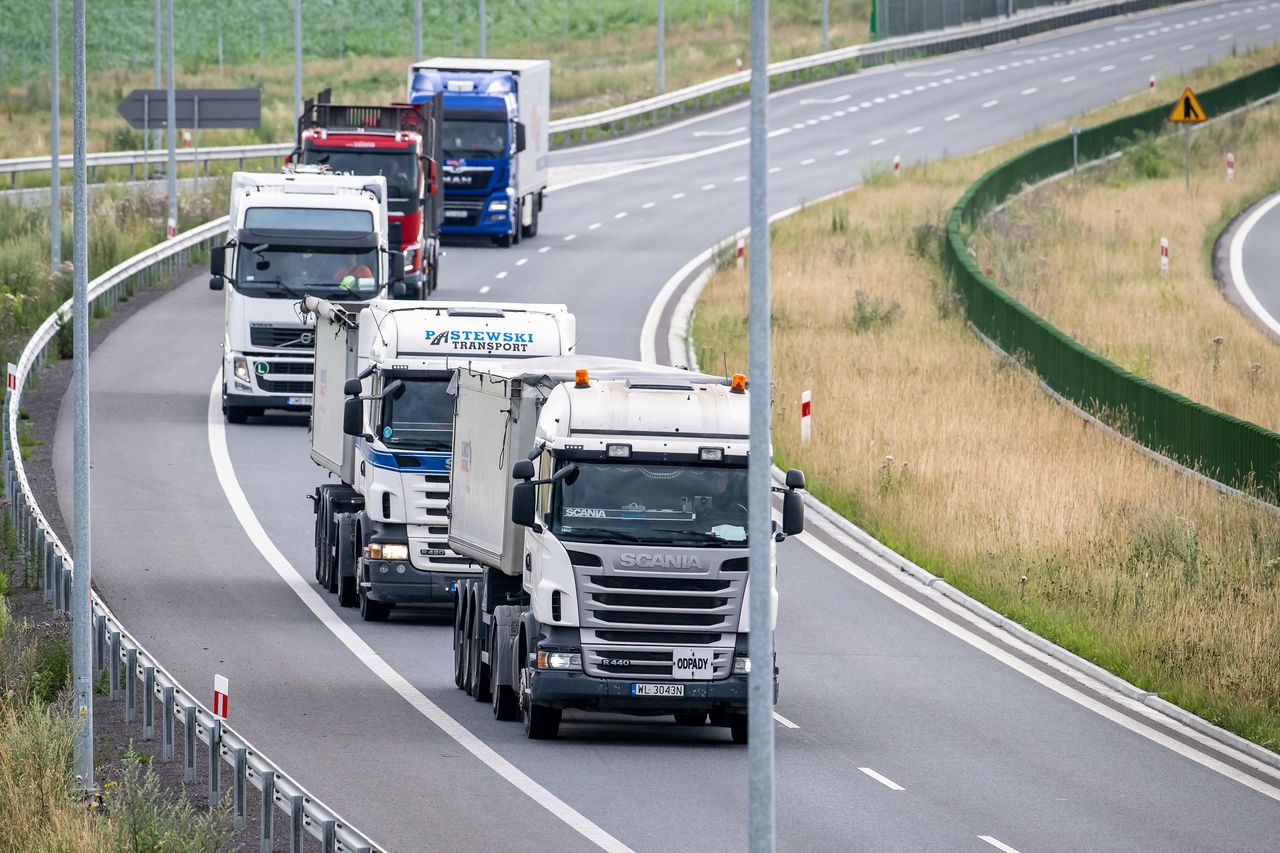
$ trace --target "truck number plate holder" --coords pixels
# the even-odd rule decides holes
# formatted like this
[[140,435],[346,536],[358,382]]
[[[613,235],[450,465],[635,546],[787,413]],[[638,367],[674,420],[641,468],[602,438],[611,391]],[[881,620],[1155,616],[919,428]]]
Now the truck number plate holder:
[[290,406],[311,406],[313,402],[312,395],[297,395],[287,397],[286,404]]
[[684,684],[632,683],[631,688],[631,696],[684,697]]

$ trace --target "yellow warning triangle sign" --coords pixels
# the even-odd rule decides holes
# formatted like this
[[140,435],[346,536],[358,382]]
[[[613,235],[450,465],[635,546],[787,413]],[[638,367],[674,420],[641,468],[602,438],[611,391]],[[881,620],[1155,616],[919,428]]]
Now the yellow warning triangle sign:
[[1169,118],[1169,122],[1180,123],[1199,123],[1206,120],[1206,114],[1192,90],[1188,86],[1176,102]]

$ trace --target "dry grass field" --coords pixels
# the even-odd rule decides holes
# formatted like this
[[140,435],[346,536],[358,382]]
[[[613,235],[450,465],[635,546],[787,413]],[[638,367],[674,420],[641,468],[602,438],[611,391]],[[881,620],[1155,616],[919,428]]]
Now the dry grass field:
[[[1280,186],[1280,107],[1272,104],[1212,123],[1194,132],[1191,192],[1184,185],[1185,144],[1180,133],[1145,141],[1132,155],[1027,193],[985,223],[971,243],[1004,288],[1082,343],[1132,371],[1205,404],[1272,429],[1280,429],[1280,371],[1275,364],[1276,344],[1248,317],[1222,297],[1211,268],[1213,241],[1230,219],[1251,202]],[[1159,273],[1160,237],[1169,238],[1171,261],[1168,275]],[[1235,153],[1237,168],[1234,182],[1226,181],[1226,152]],[[1074,235],[1070,240],[1053,239],[1056,234]]]
[[[1263,744],[1280,746],[1280,517],[1207,488],[1133,451],[1056,404],[1026,374],[985,347],[965,325],[938,258],[944,221],[963,191],[986,170],[1032,144],[1065,132],[1066,123],[1006,145],[946,163],[909,167],[899,180],[872,169],[863,188],[807,210],[773,228],[774,445],[782,465],[805,468],[813,492],[891,546],[1013,619],[1143,687]],[[746,366],[746,275],[727,268],[715,275],[698,305],[693,332],[703,363]],[[1278,60],[1279,50],[1232,60],[1189,78],[1198,89]],[[1039,255],[1078,243],[1076,230],[1052,228],[1023,238]],[[804,389],[813,389],[813,443],[799,446],[798,398]],[[1150,105],[1145,95],[1073,121],[1090,124]],[[1144,243],[1141,255],[1154,265],[1156,252]],[[1192,229],[1187,240],[1199,244],[1203,232]],[[1208,205],[1209,220],[1218,217],[1220,206]]]

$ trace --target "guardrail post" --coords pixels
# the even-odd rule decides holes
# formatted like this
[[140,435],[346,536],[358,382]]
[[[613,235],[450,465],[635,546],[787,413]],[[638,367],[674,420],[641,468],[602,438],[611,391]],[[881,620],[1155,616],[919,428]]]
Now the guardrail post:
[[222,720],[215,717],[208,729],[208,772],[209,804],[211,808],[217,804],[220,796],[220,770],[221,758],[220,753],[222,733],[221,734]]
[[52,572],[50,580],[53,587],[52,598],[55,611],[62,611],[67,609],[67,598],[65,597],[66,589],[64,582],[65,564],[60,561],[55,571]]
[[184,781],[188,783],[195,783],[196,743],[196,731],[197,723],[195,706],[183,703],[184,734]]
[[61,561],[61,555],[58,555],[56,560],[45,566],[43,577],[43,599],[46,604],[53,604],[55,600],[54,580],[56,568],[60,569]]
[[72,596],[71,592],[72,586],[72,569],[64,564],[61,569],[61,579],[62,597],[63,605],[61,609],[70,612],[71,600]]
[[109,633],[110,643],[109,696],[113,701],[119,698],[120,680],[120,666],[121,636],[119,630],[114,630]]
[[154,703],[155,681],[155,666],[143,665],[143,695],[144,699],[143,710],[143,741],[150,741],[154,739]]
[[275,773],[272,769],[262,775],[261,800],[260,835],[260,853],[273,853],[275,799]]
[[234,750],[234,778],[233,787],[234,819],[233,824],[235,830],[242,830],[246,824],[246,811],[245,802],[247,771],[247,748],[239,747]]
[[174,759],[174,740],[175,692],[173,686],[165,686],[162,691],[163,695],[162,746],[162,759],[167,762]]
[[125,650],[126,661],[124,690],[125,694],[125,722],[132,722],[136,719],[137,701],[136,669],[137,665],[137,649],[132,647]]
[[101,674],[104,666],[106,654],[106,619],[104,615],[100,614],[95,614],[95,682]]
[[336,853],[336,821],[331,819],[323,821],[321,825],[322,833],[322,849],[323,853]]
[[43,572],[46,576],[54,560],[55,552],[53,538],[51,532],[45,531],[44,536],[44,544],[42,566]]
[[303,795],[297,794],[290,796],[290,853],[303,853],[303,842],[304,838],[303,823]]

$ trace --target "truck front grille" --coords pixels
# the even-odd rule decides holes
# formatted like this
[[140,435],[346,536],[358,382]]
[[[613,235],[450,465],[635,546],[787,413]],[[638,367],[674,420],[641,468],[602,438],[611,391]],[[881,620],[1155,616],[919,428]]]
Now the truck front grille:
[[274,380],[262,375],[257,375],[257,382],[258,388],[266,393],[277,394],[307,395],[312,393],[312,384],[310,380],[302,381]]
[[314,331],[306,326],[283,326],[255,324],[250,327],[250,341],[252,346],[256,348],[303,350],[310,351],[314,349]]
[[[600,677],[633,678],[668,680],[672,678],[673,650],[639,646],[610,645],[606,646],[584,646],[584,670],[589,675]],[[712,649],[713,680],[729,676],[732,665],[733,648]]]
[[476,224],[485,207],[486,201],[485,197],[446,197],[445,204],[445,217],[442,223],[447,226],[461,226],[470,227]]

